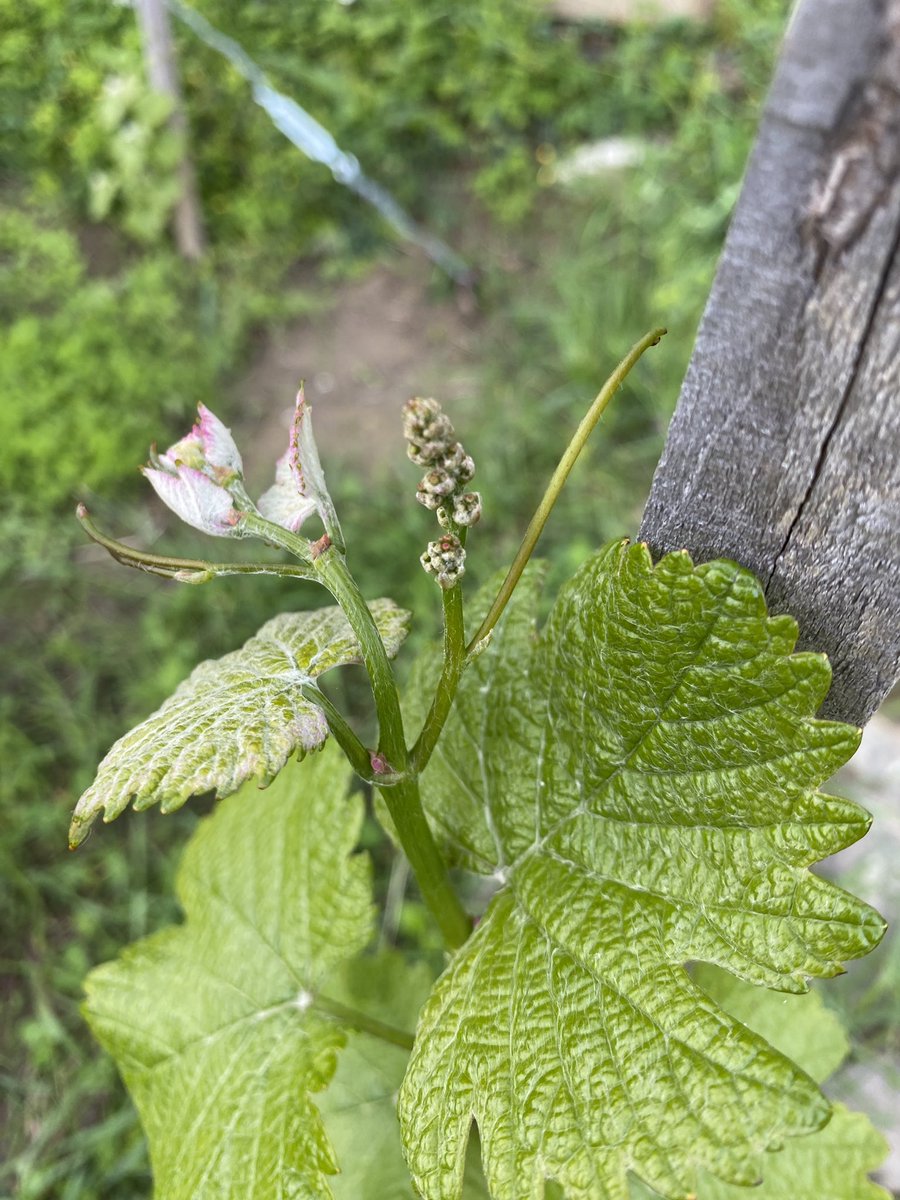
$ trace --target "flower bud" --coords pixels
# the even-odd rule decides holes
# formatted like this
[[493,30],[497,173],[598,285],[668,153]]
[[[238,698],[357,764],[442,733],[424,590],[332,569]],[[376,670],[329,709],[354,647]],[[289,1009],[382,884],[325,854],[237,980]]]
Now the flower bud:
[[464,485],[471,481],[475,473],[475,467],[473,458],[466,453],[456,471],[457,484]]
[[431,511],[437,510],[441,503],[441,497],[425,490],[421,486],[417,489],[416,500]]
[[446,590],[452,587],[461,579],[465,572],[465,562],[466,552],[458,537],[451,533],[447,533],[437,540],[429,543],[426,551],[420,558],[423,568],[430,574],[435,575],[440,586]]
[[453,496],[452,520],[458,525],[468,527],[477,523],[481,516],[482,504],[480,493],[474,492],[470,492],[460,495]]
[[452,474],[440,468],[435,468],[425,474],[418,487],[417,494],[417,499],[427,507],[434,509],[439,505],[442,499],[452,494],[456,487],[456,479]]
[[421,431],[429,422],[442,413],[441,404],[433,398],[411,397],[403,406],[403,421],[404,433],[406,437],[416,437],[421,435]]
[[407,449],[408,457],[418,465],[429,466],[437,462],[456,443],[452,424],[442,411],[440,404],[435,400],[416,397],[408,401],[404,407],[403,414],[404,435],[408,443]]
[[455,474],[463,464],[466,458],[466,454],[463,445],[457,441],[452,444],[447,451],[441,458],[438,464],[442,469],[450,473]]
[[[406,403],[403,412],[404,432],[408,442],[408,455],[413,461],[429,468],[418,485],[417,500],[427,508],[435,512],[441,528],[451,533],[455,528],[474,525],[481,516],[481,499],[478,493],[463,491],[475,473],[474,461],[457,439],[451,423],[435,399],[413,398]],[[442,542],[431,544],[422,561],[426,568],[439,576],[442,586],[451,587],[462,574],[464,551],[457,565],[440,567],[435,564],[433,548]]]

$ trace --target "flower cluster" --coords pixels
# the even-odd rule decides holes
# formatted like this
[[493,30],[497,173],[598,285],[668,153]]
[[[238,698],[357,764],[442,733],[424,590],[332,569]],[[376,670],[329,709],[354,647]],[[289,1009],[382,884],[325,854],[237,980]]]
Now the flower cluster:
[[457,536],[451,533],[446,533],[437,540],[429,543],[426,552],[419,557],[423,567],[429,574],[435,575],[438,583],[446,590],[455,586],[465,572],[465,550]]
[[427,469],[417,488],[417,498],[426,508],[435,511],[441,526],[449,530],[453,525],[467,527],[475,524],[481,515],[481,499],[478,493],[464,491],[474,474],[474,462],[456,438],[453,426],[435,399],[413,398],[404,407],[403,417],[408,456],[415,463]]

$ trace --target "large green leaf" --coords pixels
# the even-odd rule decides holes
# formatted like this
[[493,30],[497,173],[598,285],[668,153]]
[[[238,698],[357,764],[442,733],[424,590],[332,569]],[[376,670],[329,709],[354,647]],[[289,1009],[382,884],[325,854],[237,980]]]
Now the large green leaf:
[[456,1200],[472,1117],[478,1121],[487,1180],[494,1200],[539,1200],[546,1178],[558,1180],[570,1200],[626,1200],[630,1169],[666,1197],[688,1196],[701,1167],[732,1183],[754,1183],[759,1152],[822,1126],[831,1110],[808,1075],[716,1004],[686,974],[687,960],[718,963],[746,980],[789,991],[805,991],[807,977],[834,975],[842,961],[868,952],[884,931],[877,913],[806,869],[864,834],[869,817],[854,804],[816,793],[816,787],[854,753],[860,731],[813,718],[831,679],[824,656],[792,653],[797,629],[790,617],[768,617],[760,587],[747,571],[723,560],[695,568],[686,553],[672,554],[653,567],[646,547],[619,542],[607,547],[564,588],[540,637],[535,638],[528,592],[506,618],[506,628],[468,673],[440,751],[423,779],[429,814],[464,866],[492,875],[500,889],[470,941],[457,953],[424,1008],[400,1100],[401,1125],[414,1180],[427,1200]]
[[[317,1102],[342,1171],[330,1183],[336,1200],[414,1200],[414,1194],[402,1152],[396,1108],[396,1100],[408,1057],[408,1051],[362,1033],[350,1033],[330,1085]],[[422,963],[410,968],[398,952],[385,952],[374,958],[358,959],[348,964],[343,980],[330,989],[331,997],[366,1010],[368,1014],[400,1028],[414,1029],[417,1014],[429,991],[433,976]]]
[[150,1145],[157,1200],[290,1200],[331,1196],[325,1177],[336,1170],[336,1159],[311,1095],[327,1086],[346,1033],[320,998],[331,982],[346,995],[342,966],[366,944],[372,928],[370,868],[364,856],[352,856],[363,814],[362,798],[346,799],[349,767],[332,746],[284,771],[270,789],[254,800],[253,820],[248,819],[244,796],[227,800],[201,827],[188,846],[177,882],[186,922],[137,943],[116,961],[94,970],[87,981],[86,1015],[96,1036],[116,1060],[138,1108]]
[[[848,1035],[838,1015],[824,1004],[818,990],[811,989],[801,994],[762,990],[737,978],[720,968],[699,963],[692,971],[692,978],[715,1002],[795,1062],[815,1080],[823,1084],[847,1058],[850,1048]],[[807,1139],[797,1145],[811,1144],[811,1139]]]
[[[836,1105],[828,1125],[807,1137],[789,1141],[782,1150],[758,1157],[758,1173],[764,1180],[751,1194],[754,1200],[890,1200],[889,1194],[866,1177],[884,1161],[888,1148],[884,1138],[863,1115]],[[847,1035],[836,1015],[825,1008],[815,990],[801,996],[763,991],[705,964],[695,972],[694,978],[717,1003],[800,1064],[816,1081],[823,1082],[842,1062],[848,1051]],[[697,1200],[747,1200],[747,1190],[702,1174],[697,1183]],[[656,1194],[638,1181],[631,1181],[630,1200],[652,1200]]]
[[[335,1200],[417,1200],[402,1152],[396,1102],[408,1058],[407,1051],[362,1033],[350,1032],[329,1088],[316,1100],[342,1172],[330,1181]],[[422,962],[411,967],[397,951],[354,960],[348,964],[342,982],[329,987],[329,995],[399,1028],[412,1029],[434,979]],[[465,1177],[464,1200],[489,1200],[476,1156],[470,1154]]]
[[[224,798],[252,776],[266,783],[279,772],[294,749],[311,750],[321,745],[329,732],[322,711],[303,697],[299,689],[333,667],[360,661],[360,647],[342,611],[336,606],[315,611],[281,615],[268,622],[242,648],[219,659],[202,662],[156,712],[116,742],[99,766],[96,779],[78,801],[70,828],[70,845],[78,846],[99,814],[108,822],[122,813],[132,799],[137,810],[159,803],[164,813],[179,808],[190,796],[211,790]],[[388,600],[377,600],[370,606],[389,655],[395,655],[406,634],[409,615]]]

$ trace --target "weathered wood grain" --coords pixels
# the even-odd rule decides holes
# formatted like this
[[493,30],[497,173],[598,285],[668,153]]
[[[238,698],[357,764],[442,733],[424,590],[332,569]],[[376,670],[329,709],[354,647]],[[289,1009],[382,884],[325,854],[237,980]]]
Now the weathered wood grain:
[[788,33],[750,164],[642,523],[641,534],[656,554],[685,546],[698,561],[725,555],[745,564],[764,581],[772,611],[790,611],[800,622],[802,645],[829,653],[836,679],[822,712],[863,724],[900,676],[900,211],[900,0],[803,0]]

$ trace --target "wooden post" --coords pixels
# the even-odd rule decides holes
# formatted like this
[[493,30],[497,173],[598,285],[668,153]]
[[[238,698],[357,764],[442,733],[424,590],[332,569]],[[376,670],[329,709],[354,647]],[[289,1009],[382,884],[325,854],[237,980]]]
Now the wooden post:
[[194,171],[187,144],[188,128],[182,104],[169,19],[164,0],[133,0],[142,36],[145,61],[151,88],[169,97],[172,102],[171,126],[183,137],[184,151],[179,165],[180,195],[174,212],[174,224],[177,247],[181,255],[189,260],[199,260],[205,251],[205,236]]
[[834,668],[834,684],[822,713],[862,725],[900,675],[900,101],[900,0],[802,0],[790,28],[665,448],[644,514],[641,533],[655,554],[685,546],[699,561],[724,555],[750,567],[764,583],[771,611],[793,613],[801,628],[800,646],[827,651]]

